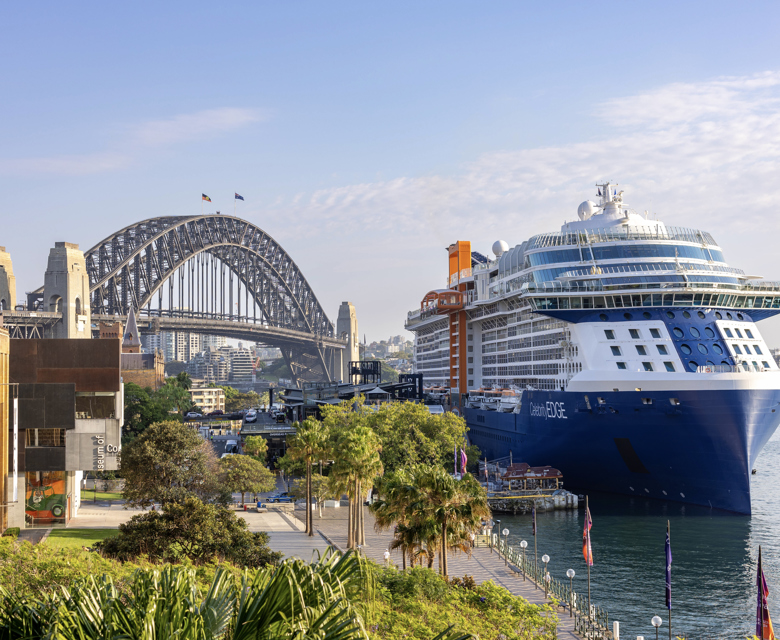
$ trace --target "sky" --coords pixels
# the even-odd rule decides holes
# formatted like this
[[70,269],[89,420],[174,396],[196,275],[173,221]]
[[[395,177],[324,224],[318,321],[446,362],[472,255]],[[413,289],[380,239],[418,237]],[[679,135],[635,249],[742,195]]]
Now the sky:
[[[244,196],[236,212],[274,237],[296,261],[333,322],[344,299],[355,303],[360,331],[370,342],[402,333],[406,315],[430,289],[443,287],[447,273],[445,247],[457,240],[470,240],[474,249],[486,254],[498,238],[514,245],[575,218],[579,203],[594,196],[597,181],[618,181],[629,204],[672,225],[706,229],[717,239],[731,265],[770,280],[780,280],[776,248],[780,217],[780,4],[767,2],[543,3],[519,2],[214,2],[54,3],[0,3],[0,243],[12,254],[19,298],[42,283],[48,252],[55,241],[77,242],[85,250],[130,223],[157,216],[200,214],[202,192],[213,198],[205,210],[232,214],[234,191]],[[770,346],[780,347],[780,319],[760,325]]]

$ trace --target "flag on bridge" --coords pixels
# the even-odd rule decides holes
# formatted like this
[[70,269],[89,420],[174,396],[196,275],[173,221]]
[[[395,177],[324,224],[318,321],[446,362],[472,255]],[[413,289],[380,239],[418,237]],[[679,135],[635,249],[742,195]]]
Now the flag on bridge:
[[202,194],[202,200],[205,201],[212,202],[211,198],[205,194]]
[[757,605],[756,630],[756,636],[762,640],[775,640],[775,636],[768,608],[767,600],[769,593],[768,586],[762,569],[761,548],[759,546],[759,555],[757,577],[757,586],[758,590]]
[[583,534],[583,555],[588,566],[593,566],[593,558],[590,535],[590,530],[592,526],[592,519],[589,511],[589,507],[586,504],[586,510]]
[[235,200],[240,200],[244,201],[244,200],[243,196],[242,196],[237,193],[235,193]]

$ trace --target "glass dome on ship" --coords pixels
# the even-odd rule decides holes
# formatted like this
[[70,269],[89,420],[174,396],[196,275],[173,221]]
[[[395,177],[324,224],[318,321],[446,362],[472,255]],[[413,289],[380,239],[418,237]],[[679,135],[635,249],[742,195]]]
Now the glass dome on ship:
[[[491,458],[514,453],[517,460],[562,468],[561,459],[572,459],[568,470],[561,469],[569,482],[593,489],[592,475],[569,452],[586,450],[593,446],[595,428],[604,451],[595,457],[618,465],[627,474],[603,489],[749,511],[749,486],[743,477],[780,419],[780,373],[755,323],[780,311],[780,284],[760,281],[727,264],[722,251],[709,232],[672,226],[630,209],[616,183],[597,184],[598,202],[587,201],[578,206],[578,220],[564,224],[559,232],[538,235],[511,248],[501,240],[493,245],[494,260],[471,251],[470,243],[461,241],[449,246],[449,273],[445,287],[425,294],[420,309],[410,312],[405,326],[415,333],[415,370],[423,374],[426,385],[449,389],[453,405],[468,417],[471,439]],[[709,460],[725,463],[740,480],[717,481],[712,489],[668,472],[670,458],[655,451],[662,427],[645,432],[636,428],[645,419],[650,424],[683,422],[693,435],[700,425],[700,437],[677,443],[684,451],[707,441]],[[553,448],[555,424],[568,426]],[[534,425],[542,420],[547,425],[544,438]],[[696,472],[710,476],[704,459]],[[605,425],[615,430],[603,443]]]

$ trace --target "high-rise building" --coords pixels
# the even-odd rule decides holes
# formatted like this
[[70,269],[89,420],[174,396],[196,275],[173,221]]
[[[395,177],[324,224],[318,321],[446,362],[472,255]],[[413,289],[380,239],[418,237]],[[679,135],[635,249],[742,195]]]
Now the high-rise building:
[[189,362],[201,349],[201,338],[200,334],[186,332],[164,331],[160,333],[161,339],[161,347],[163,351],[166,362],[175,361]]
[[200,345],[202,350],[205,350],[206,348],[211,347],[218,349],[227,345],[227,339],[223,336],[214,335],[206,334],[201,335],[201,340]]
[[249,350],[241,347],[231,352],[231,367],[230,380],[234,382],[252,382],[252,375],[253,363],[251,354]]

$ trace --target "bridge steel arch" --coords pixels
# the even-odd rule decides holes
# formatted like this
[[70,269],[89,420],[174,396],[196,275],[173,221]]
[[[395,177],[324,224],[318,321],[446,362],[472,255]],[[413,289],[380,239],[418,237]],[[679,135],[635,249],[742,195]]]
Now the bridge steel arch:
[[[270,331],[297,380],[331,380],[330,371],[335,371],[333,350],[343,350],[342,341],[334,336],[334,328],[304,275],[286,251],[266,232],[249,222],[233,216],[208,214],[195,216],[175,216],[152,218],[128,226],[101,241],[85,253],[91,293],[91,313],[95,316],[127,316],[131,307],[143,314],[162,314],[164,283],[172,284],[175,273],[183,274],[185,265],[202,259],[218,259],[237,279],[237,283],[253,301],[253,316],[260,309],[260,318],[237,318],[231,308],[226,315],[202,314],[201,319],[230,320],[259,323]],[[227,293],[213,283],[196,294],[211,299],[211,308],[216,308],[216,297]],[[165,313],[171,316],[199,317],[197,312],[169,309]],[[151,309],[157,293],[158,309]],[[206,326],[203,333],[218,332]]]

